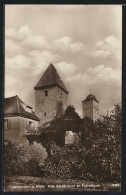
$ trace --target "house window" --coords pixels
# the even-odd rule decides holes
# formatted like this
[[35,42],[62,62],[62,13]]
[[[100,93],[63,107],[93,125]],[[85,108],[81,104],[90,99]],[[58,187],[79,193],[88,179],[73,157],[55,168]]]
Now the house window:
[[48,96],[48,91],[44,91],[44,95],[47,96]]
[[32,130],[33,126],[33,124],[30,120],[29,122],[29,130]]
[[45,111],[44,116],[46,116],[46,112]]
[[4,129],[8,129],[8,119],[5,119],[4,122]]

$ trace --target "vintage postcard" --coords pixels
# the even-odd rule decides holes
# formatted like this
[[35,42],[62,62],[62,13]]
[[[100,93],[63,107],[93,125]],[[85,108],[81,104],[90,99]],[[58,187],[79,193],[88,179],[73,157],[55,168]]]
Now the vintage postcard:
[[121,147],[122,143],[121,139],[122,133],[121,125],[122,117],[122,104],[121,100],[122,82],[122,5],[116,5],[43,5],[17,4],[9,5],[5,5],[5,78],[4,111],[4,192],[34,192],[89,191],[121,191]]

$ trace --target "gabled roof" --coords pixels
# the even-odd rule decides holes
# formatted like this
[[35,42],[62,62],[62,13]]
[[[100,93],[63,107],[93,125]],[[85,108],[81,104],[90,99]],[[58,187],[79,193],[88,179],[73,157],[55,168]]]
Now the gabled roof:
[[58,86],[67,93],[68,93],[68,92],[59,75],[56,69],[53,64],[50,64],[49,66],[44,73],[39,81],[34,88],[35,90],[48,87],[57,85]]
[[93,94],[89,94],[86,98],[87,99],[83,100],[83,102],[90,101],[90,100],[94,100],[99,103],[99,102]]
[[[17,96],[14,96],[7,98],[4,99],[4,115],[7,116],[20,116],[31,119],[38,121],[40,120],[35,114],[32,110],[32,107],[30,107],[27,105],[16,95]],[[31,109],[31,112],[29,112],[28,113],[27,108]]]

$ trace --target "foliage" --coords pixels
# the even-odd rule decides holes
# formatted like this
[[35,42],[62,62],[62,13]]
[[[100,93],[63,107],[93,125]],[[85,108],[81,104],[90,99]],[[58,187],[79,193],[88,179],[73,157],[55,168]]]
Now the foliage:
[[81,140],[82,146],[84,144],[85,145],[89,144],[89,147],[91,147],[90,142],[86,139],[89,138],[87,139],[92,139],[92,137],[93,137],[97,134],[95,132],[96,130],[94,122],[91,118],[87,117],[84,117],[84,119],[82,119],[82,123],[81,134]]
[[32,158],[34,159],[31,159],[25,163],[25,173],[22,173],[26,175],[25,176],[27,175],[28,176],[40,177],[44,176],[44,172],[41,167],[41,166],[38,161],[39,160]]
[[28,154],[30,158],[28,159],[33,159],[39,163],[37,164],[41,164],[45,161],[43,160],[46,159],[48,155],[45,148],[44,149],[43,145],[40,144],[42,143],[38,143],[34,141],[33,144],[29,145],[27,149]]
[[[65,145],[65,146],[61,148],[62,147],[57,146],[54,144],[52,148],[52,156],[50,156],[46,159],[44,168],[45,174],[46,177],[51,178],[69,179],[76,179],[81,177],[81,171],[79,167],[80,158],[79,157],[79,146],[72,146]],[[82,152],[82,148],[80,151]]]
[[26,147],[26,144],[24,147],[21,143],[19,144],[12,144],[10,141],[7,146],[6,144],[4,147],[4,174],[7,175],[20,175],[18,176],[24,175],[37,176],[41,176],[43,175],[43,171],[41,169],[41,165],[44,161],[44,157],[45,159],[47,156],[46,152],[45,154],[45,149],[43,148],[41,144],[33,143],[30,147],[30,145]]
[[[87,168],[89,173],[90,173],[95,180],[100,181],[120,181],[121,179],[121,105],[115,105],[115,107],[110,116],[103,116],[99,119],[93,124],[93,122],[89,121],[87,130],[89,130],[88,134],[84,133],[87,131],[82,132],[82,141],[87,151],[88,151],[85,156],[85,161],[88,166]],[[89,132],[91,131],[92,133]]]
[[46,177],[55,178],[72,179],[70,178],[77,179],[84,179],[98,181],[103,182],[107,182],[111,181],[120,182],[121,178],[121,105],[116,105],[110,116],[103,116],[94,123],[90,118],[85,117],[83,121],[83,126],[81,133],[81,140],[82,141],[70,146],[68,144],[61,148],[62,147],[53,146],[53,155],[46,159],[46,163],[44,168],[46,175]]
[[81,122],[81,119],[77,112],[76,113],[75,109],[73,105],[70,105],[66,108],[65,113],[65,117],[67,117],[67,118],[76,120],[77,122]]
[[40,130],[39,129],[35,124],[29,125],[28,124],[26,125],[27,135],[31,134],[30,135],[34,134],[32,135],[39,135],[40,134]]
[[[25,148],[20,146],[9,143],[5,148],[4,153],[4,165],[5,174],[12,175],[10,174],[20,175],[43,176],[48,178],[73,179],[80,179],[97,181],[102,182],[121,182],[121,105],[115,105],[114,109],[109,116],[102,116],[101,118],[94,122],[89,118],[85,117],[82,121],[81,126],[81,141],[77,141],[72,145],[64,145],[63,147],[55,145],[56,136],[54,132],[44,132],[39,136],[36,137],[37,142],[42,144],[46,149],[49,155],[44,161],[36,156],[41,156],[41,152],[43,155],[43,150],[40,150],[40,145],[35,145],[32,149],[33,155],[29,160],[25,161],[24,158],[26,152]],[[74,107],[70,106],[66,111],[67,116],[72,115],[69,113],[74,113],[76,116]]]
[[39,143],[41,143],[44,147],[44,149],[45,147],[49,156],[51,154],[51,150],[50,147],[51,149],[51,144],[55,142],[56,140],[56,133],[52,131],[53,132],[49,131],[43,131],[39,137]]
[[40,135],[27,135],[27,139],[28,139],[31,145],[35,142],[40,143],[46,150],[48,154],[49,156],[50,154],[50,147],[52,143],[56,141],[56,136],[55,132],[51,131],[51,132],[47,130],[48,131],[44,130],[46,131],[42,130]]
[[24,162],[23,158],[24,154],[25,154],[24,149],[19,146],[15,145],[17,144],[13,144],[10,142],[9,141],[8,145],[5,145],[4,150],[4,174],[7,175],[5,174],[10,175],[21,175],[22,173],[23,168],[24,166]]

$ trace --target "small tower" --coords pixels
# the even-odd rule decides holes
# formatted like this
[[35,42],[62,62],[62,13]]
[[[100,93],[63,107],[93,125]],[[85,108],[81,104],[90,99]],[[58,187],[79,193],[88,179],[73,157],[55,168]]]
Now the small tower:
[[98,100],[96,98],[93,94],[89,94],[86,98],[86,99],[82,101],[82,106],[83,118],[86,116],[92,118],[94,121],[98,119],[99,111],[99,107],[98,109],[99,104]]
[[35,112],[38,117],[39,117],[40,121],[40,125],[44,125],[43,124],[51,121],[54,119],[58,118],[64,114],[64,111],[68,105],[68,92],[60,77],[55,68],[51,63],[39,81],[34,88],[35,90]]

